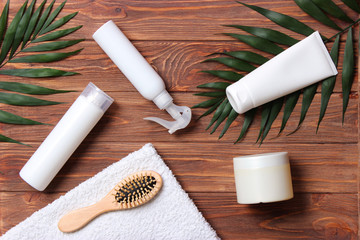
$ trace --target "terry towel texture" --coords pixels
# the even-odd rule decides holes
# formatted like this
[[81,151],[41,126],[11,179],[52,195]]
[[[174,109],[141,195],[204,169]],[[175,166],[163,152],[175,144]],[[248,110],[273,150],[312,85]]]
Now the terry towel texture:
[[[216,233],[203,217],[187,194],[181,187],[169,169],[150,143],[139,150],[130,154],[121,160],[111,165],[93,177],[82,183],[52,203],[36,212],[3,235],[0,240],[25,240],[34,239],[38,240],[55,239],[97,240],[110,239],[118,240],[179,239],[183,240],[188,239],[218,239]],[[150,202],[137,208],[106,213],[99,216],[82,229],[73,233],[63,233],[58,229],[57,224],[60,218],[69,211],[93,204],[101,199],[122,179],[128,175],[141,170],[153,170],[159,173],[163,179],[163,187],[157,196]]]

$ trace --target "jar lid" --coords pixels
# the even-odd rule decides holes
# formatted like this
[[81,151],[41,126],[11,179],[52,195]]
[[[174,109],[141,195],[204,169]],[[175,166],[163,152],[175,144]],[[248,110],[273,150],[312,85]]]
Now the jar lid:
[[273,166],[277,166],[287,164],[289,163],[288,154],[287,152],[273,152],[275,153],[270,153],[251,155],[236,157],[233,159],[234,163],[234,168],[237,169],[251,169],[269,167]]

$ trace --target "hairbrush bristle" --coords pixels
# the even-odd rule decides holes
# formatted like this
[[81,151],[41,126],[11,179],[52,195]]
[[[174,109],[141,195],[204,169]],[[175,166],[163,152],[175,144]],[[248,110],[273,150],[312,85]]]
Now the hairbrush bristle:
[[130,176],[126,178],[121,182],[119,184],[114,195],[116,203],[117,202],[123,207],[127,208],[137,206],[142,204],[150,200],[160,189],[162,185],[162,180],[159,174],[155,172],[151,171],[142,171]]

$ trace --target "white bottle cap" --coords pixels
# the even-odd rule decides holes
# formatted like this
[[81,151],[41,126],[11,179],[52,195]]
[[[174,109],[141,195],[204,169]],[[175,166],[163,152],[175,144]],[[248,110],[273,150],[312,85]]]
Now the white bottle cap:
[[251,204],[273,202],[287,200],[293,198],[293,192],[290,168],[290,166],[287,152],[279,152],[275,153],[271,153],[254,155],[233,158],[234,166],[235,182],[236,186],[237,198],[238,203],[243,204]]
[[91,82],[90,82],[80,95],[83,96],[84,96],[88,102],[95,104],[97,106],[104,112],[108,109],[113,102],[115,100],[108,95]]
[[248,90],[245,84],[242,84],[241,79],[239,81],[231,85],[226,88],[226,94],[229,101],[231,105],[236,112],[240,114],[244,113],[249,110],[255,107],[255,105],[253,101],[253,99],[251,99],[251,94]]

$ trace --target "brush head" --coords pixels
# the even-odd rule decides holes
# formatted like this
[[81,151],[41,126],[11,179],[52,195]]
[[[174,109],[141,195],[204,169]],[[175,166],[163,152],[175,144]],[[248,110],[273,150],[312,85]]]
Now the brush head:
[[128,176],[122,180],[114,190],[113,194],[116,203],[120,208],[124,209],[129,208],[136,207],[145,203],[149,201],[158,193],[162,186],[162,180],[161,176],[157,173],[153,171],[141,171]]

